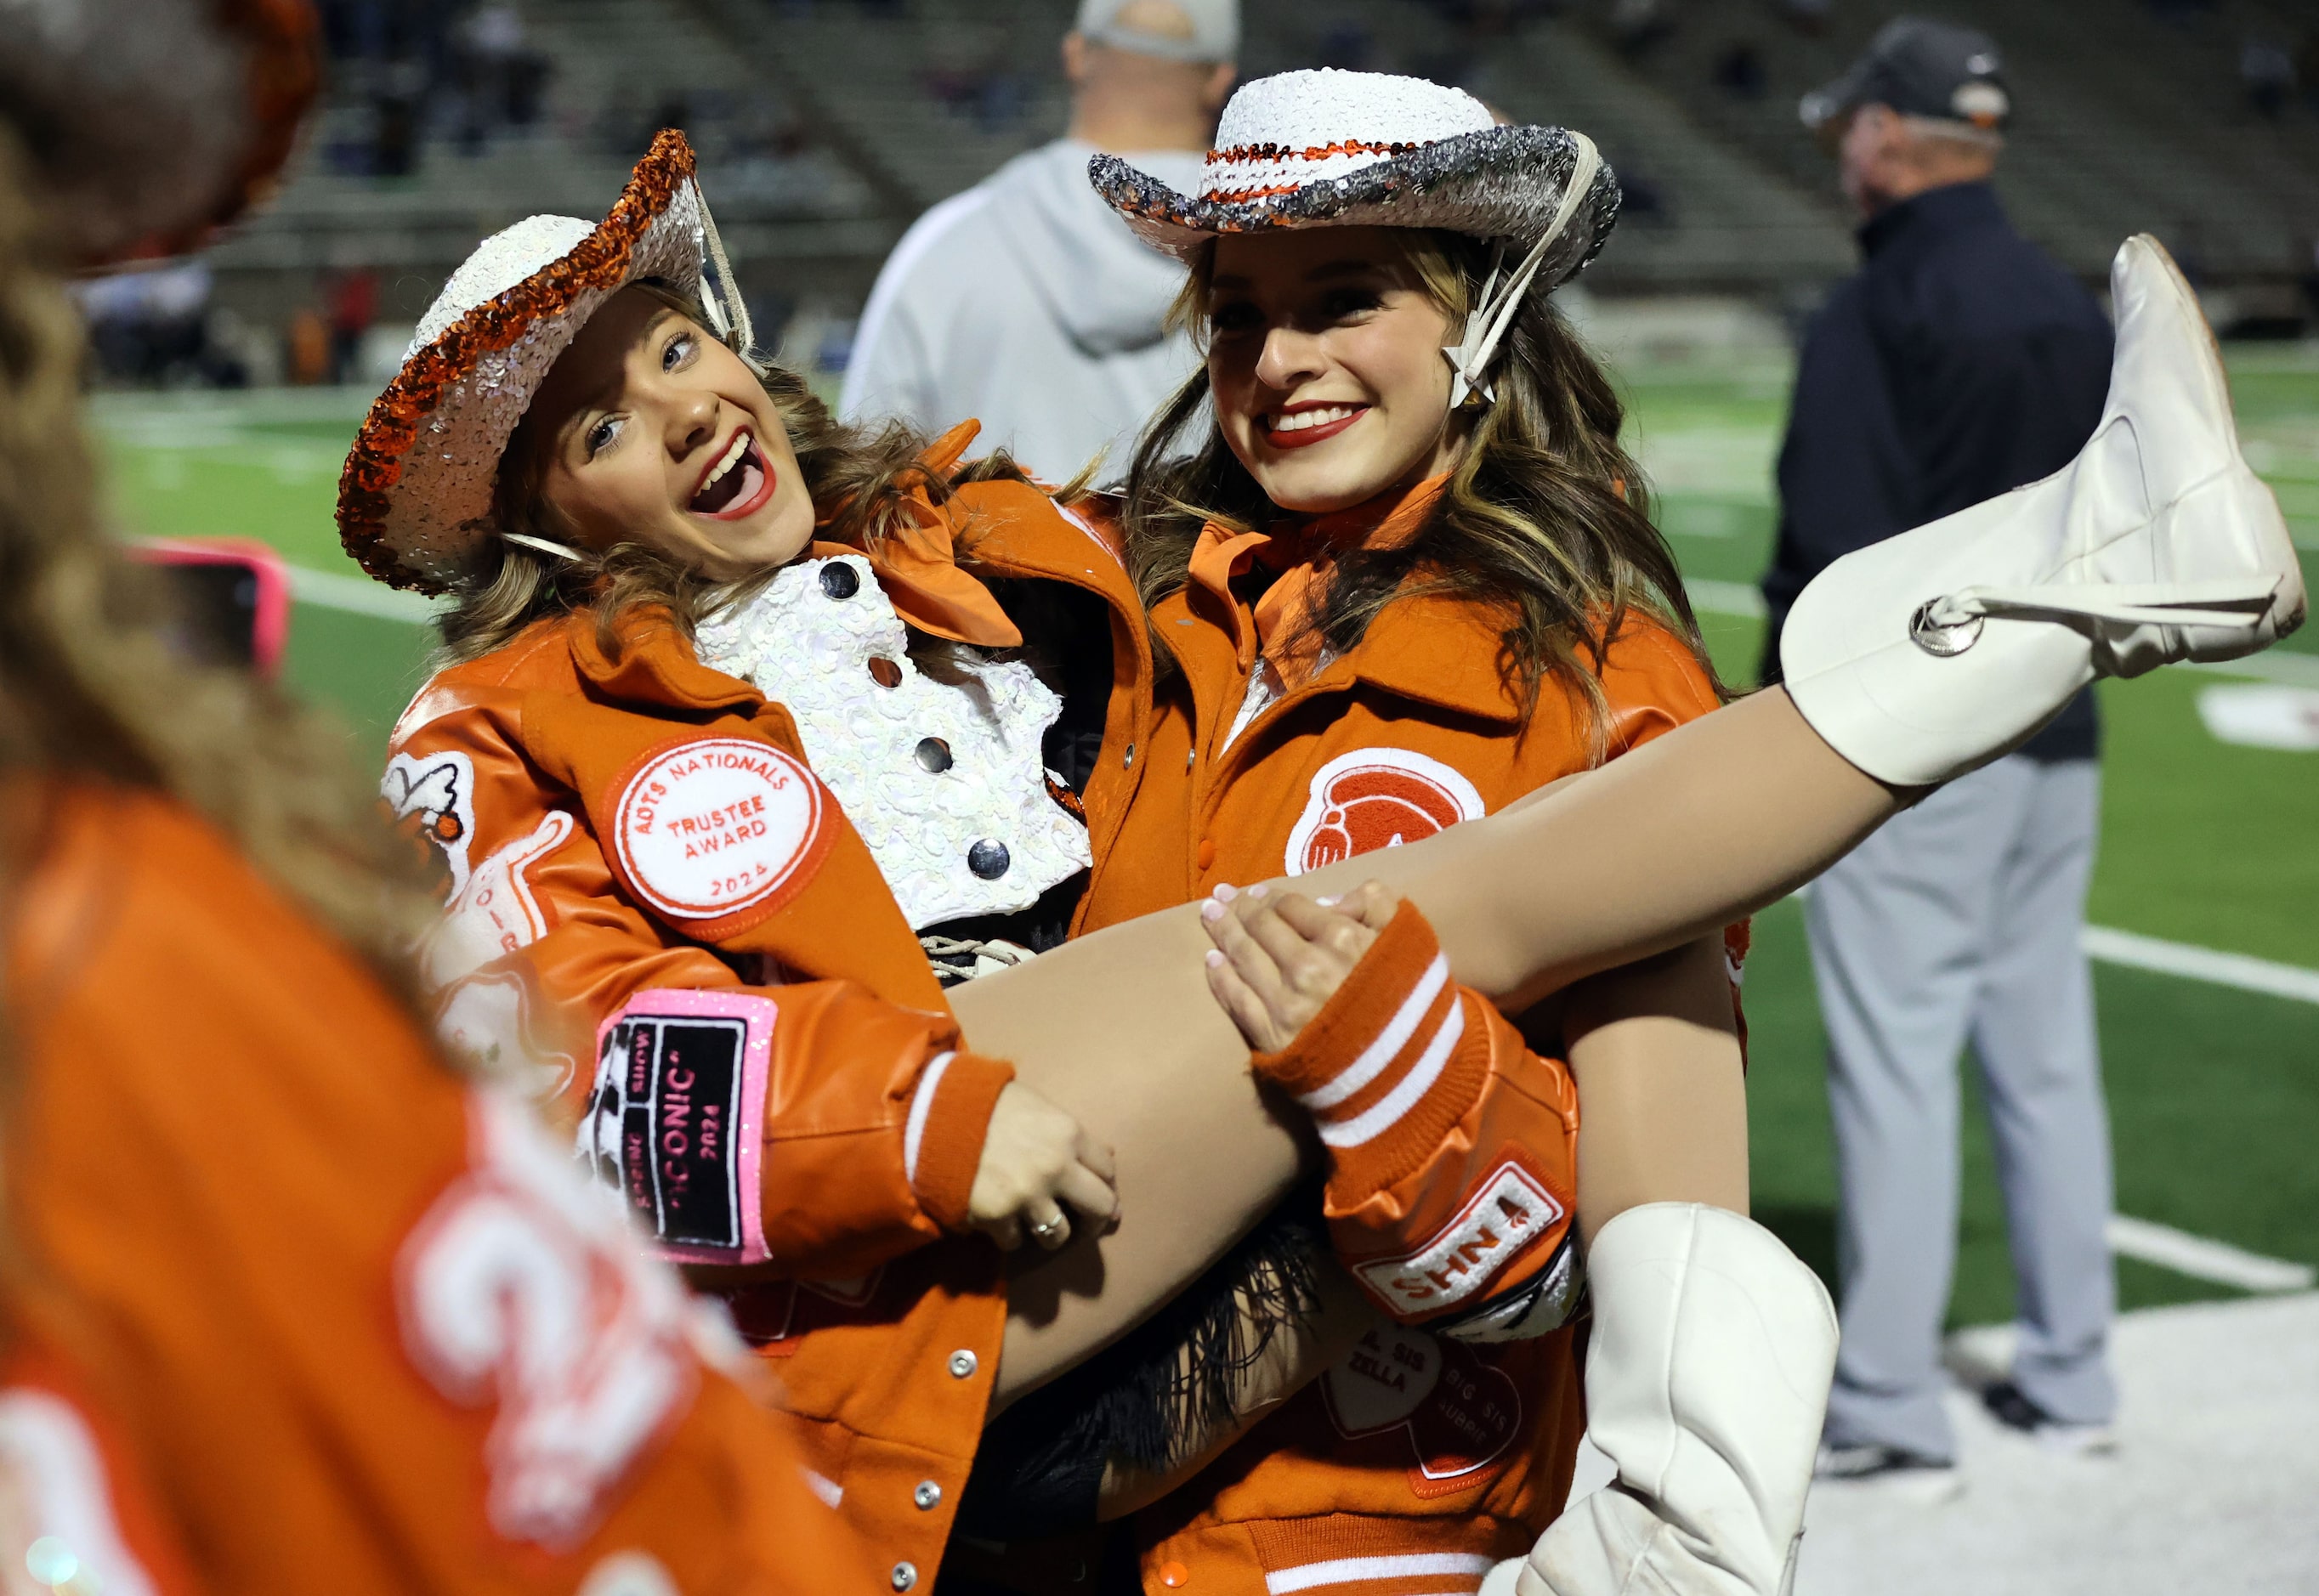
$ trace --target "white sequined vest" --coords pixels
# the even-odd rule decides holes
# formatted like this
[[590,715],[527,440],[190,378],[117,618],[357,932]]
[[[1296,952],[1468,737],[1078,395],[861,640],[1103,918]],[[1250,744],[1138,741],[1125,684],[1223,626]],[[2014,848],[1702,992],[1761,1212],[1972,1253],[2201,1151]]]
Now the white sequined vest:
[[1060,713],[1061,700],[1023,663],[961,657],[959,668],[968,680],[952,687],[921,673],[906,652],[906,628],[863,557],[845,555],[786,566],[750,601],[699,627],[695,651],[703,665],[750,682],[792,714],[813,770],[830,789],[869,847],[914,931],[964,917],[1026,909],[1047,889],[1089,866],[1091,856],[1084,826],[1057,804],[1046,787],[1042,736]]

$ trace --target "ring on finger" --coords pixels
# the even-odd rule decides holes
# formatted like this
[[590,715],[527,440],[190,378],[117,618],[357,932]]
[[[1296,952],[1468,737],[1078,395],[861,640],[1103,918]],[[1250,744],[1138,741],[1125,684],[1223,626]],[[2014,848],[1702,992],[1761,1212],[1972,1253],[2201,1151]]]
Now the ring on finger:
[[1068,1230],[1069,1222],[1066,1216],[1059,1212],[1049,1218],[1029,1226],[1031,1234],[1042,1242],[1049,1241]]

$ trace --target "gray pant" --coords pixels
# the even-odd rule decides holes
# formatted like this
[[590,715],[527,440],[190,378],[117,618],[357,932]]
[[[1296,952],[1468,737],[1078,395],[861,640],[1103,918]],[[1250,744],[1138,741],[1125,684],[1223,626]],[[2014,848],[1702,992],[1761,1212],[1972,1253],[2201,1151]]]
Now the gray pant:
[[2091,760],[2041,764],[2017,754],[1949,786],[1887,825],[1813,885],[1806,910],[1818,988],[1829,1041],[1829,1087],[1840,1188],[1841,1348],[1826,1431],[1835,1445],[1884,1444],[1937,1459],[1954,1456],[1954,1438],[1941,1402],[1940,1331],[1952,1285],[1958,1214],[1959,1054],[1969,1039],[1981,1063],[2017,1278],[2020,1339],[2013,1378],[2037,1406],[2071,1423],[2107,1422],[2116,1401],[2105,1352],[2116,1292],[2103,1231],[2111,1202],[2111,1164],[2088,967],[2079,942],[2098,821],[2098,766]]

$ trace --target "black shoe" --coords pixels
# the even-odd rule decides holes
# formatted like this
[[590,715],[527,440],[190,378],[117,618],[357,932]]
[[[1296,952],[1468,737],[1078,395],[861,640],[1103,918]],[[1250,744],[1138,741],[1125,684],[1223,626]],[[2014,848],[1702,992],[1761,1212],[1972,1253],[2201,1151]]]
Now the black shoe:
[[2003,1425],[2055,1450],[2082,1455],[2105,1454],[2115,1447],[2115,1436],[2107,1424],[2076,1424],[2059,1420],[2026,1396],[2013,1381],[2008,1380],[1994,1384],[1982,1392],[1982,1402],[1987,1411]]
[[1838,1445],[1823,1443],[1818,1452],[1814,1471],[1817,1481],[1852,1483],[1876,1483],[1890,1487],[1893,1493],[1927,1503],[1945,1501],[1959,1494],[1963,1487],[1963,1476],[1953,1461],[1932,1457],[1881,1444]]

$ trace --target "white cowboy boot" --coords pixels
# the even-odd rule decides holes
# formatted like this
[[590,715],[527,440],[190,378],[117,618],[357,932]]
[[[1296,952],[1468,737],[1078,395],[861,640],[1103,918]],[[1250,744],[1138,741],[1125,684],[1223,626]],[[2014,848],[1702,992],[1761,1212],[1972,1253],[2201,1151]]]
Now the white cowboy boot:
[[1574,1504],[1540,1536],[1514,1583],[1520,1596],[1782,1596],[1791,1586],[1837,1345],[1837,1317],[1821,1282],[1770,1232],[1738,1213],[1702,1204],[1663,1203],[1626,1210],[1604,1226],[1587,1254],[1593,1316],[1584,1375],[1590,1437],[1619,1469],[1616,1482]]
[[1808,585],[1789,615],[1781,648],[1787,690],[1805,719],[1850,763],[1894,786],[1928,786],[1963,774],[2020,744],[2098,676],[2134,676],[2171,662],[2226,660],[2255,653],[2299,626],[2306,606],[2299,564],[2275,499],[2240,456],[2220,356],[2192,293],[2160,244],[2144,234],[2126,241],[2111,272],[2117,331],[2111,386],[2101,423],[2073,463],[2051,477],[1845,556]]

